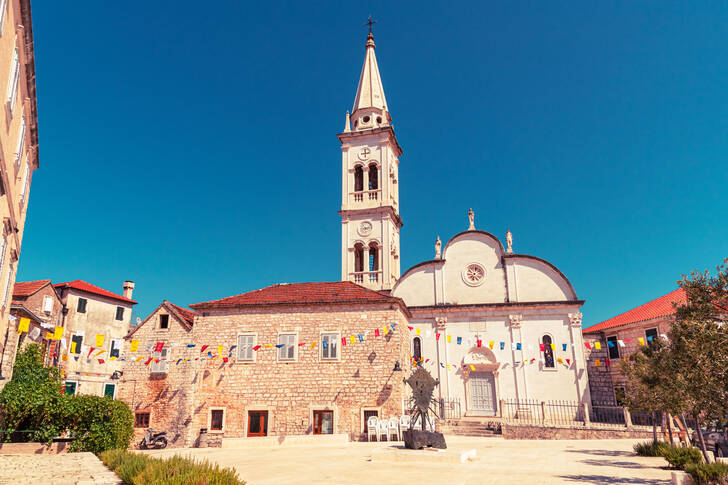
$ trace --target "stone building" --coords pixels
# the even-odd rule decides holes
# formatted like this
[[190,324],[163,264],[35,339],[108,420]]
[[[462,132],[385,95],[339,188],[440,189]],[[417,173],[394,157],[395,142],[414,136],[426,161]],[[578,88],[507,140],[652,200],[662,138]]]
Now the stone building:
[[122,368],[121,355],[124,337],[129,333],[132,307],[136,302],[131,299],[134,285],[130,280],[123,283],[123,294],[119,295],[81,280],[54,284],[66,311],[62,322],[65,328],[63,340],[68,349],[68,358],[61,361],[59,366],[65,373],[65,389],[67,393],[76,393],[115,396],[117,379]]
[[401,416],[405,399],[402,368],[409,358],[408,311],[401,300],[346,282],[280,284],[218,300],[190,305],[196,311],[192,327],[175,316],[175,324],[166,329],[161,328],[160,316],[177,309],[163,303],[125,342],[130,347],[135,339],[142,348],[153,348],[158,362],[135,359],[130,349],[121,381],[120,398],[129,403],[138,416],[148,414],[148,426],[167,426],[176,445],[191,446],[199,441],[201,429],[209,435],[221,434],[228,440],[265,436],[285,437],[291,435],[344,435],[356,440],[365,433],[365,420],[369,415]]
[[[63,305],[58,294],[49,279],[24,282],[16,282],[13,291],[11,307],[11,314],[14,319],[11,333],[11,339],[7,343],[7,355],[13,362],[18,350],[25,347],[30,343],[39,343],[43,349],[47,366],[57,362],[58,350],[56,341],[48,339],[46,335],[54,333],[55,327],[62,325],[62,309]],[[21,319],[29,319],[28,330],[18,334]]]
[[11,376],[16,346],[6,344],[17,340],[17,325],[10,323],[11,302],[27,214],[31,182],[39,163],[38,150],[37,110],[33,39],[30,0],[4,1],[0,2],[0,76],[6,93],[0,115],[4,129],[0,135],[0,253],[0,346],[0,389]]
[[[687,300],[686,292],[681,287],[667,294],[583,330],[584,339],[591,348],[589,355],[590,364],[588,368],[592,402],[596,406],[613,405],[622,404],[621,396],[624,394],[625,380],[616,363],[622,358],[627,358],[641,346],[648,345],[651,340],[667,336],[675,313],[674,304],[684,304]],[[600,348],[596,348],[595,342],[599,342]]]
[[[175,365],[170,368],[171,351],[186,349],[186,344],[192,342],[191,332],[194,321],[194,313],[165,300],[125,337],[124,354],[127,361],[124,367],[116,397],[129,404],[135,415],[135,443],[141,440],[148,427],[168,431],[168,438],[171,446],[184,446],[187,434],[186,429],[191,424],[188,418],[192,413],[195,369],[195,365]],[[157,342],[163,342],[164,348],[158,352],[159,362],[153,362],[146,365],[143,361],[136,362],[137,355],[151,355]],[[137,351],[131,352],[132,342],[136,342]]]

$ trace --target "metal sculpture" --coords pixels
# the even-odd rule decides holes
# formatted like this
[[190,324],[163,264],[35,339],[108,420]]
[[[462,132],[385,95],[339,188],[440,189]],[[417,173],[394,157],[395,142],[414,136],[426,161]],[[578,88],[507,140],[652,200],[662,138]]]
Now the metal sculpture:
[[[434,389],[439,384],[439,380],[433,378],[427,370],[418,365],[410,377],[404,380],[412,390],[410,414],[410,429],[403,432],[405,447],[412,449],[420,449],[425,447],[446,448],[445,440],[442,434],[437,432],[428,430],[428,424],[434,430],[434,417],[438,416],[435,407],[436,402],[433,396]],[[421,423],[421,430],[415,428],[417,422]]]

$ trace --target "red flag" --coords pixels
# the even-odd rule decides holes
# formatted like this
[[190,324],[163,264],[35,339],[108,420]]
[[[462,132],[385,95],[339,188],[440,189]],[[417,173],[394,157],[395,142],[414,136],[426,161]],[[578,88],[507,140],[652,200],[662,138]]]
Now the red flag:
[[584,342],[584,344],[586,348],[591,350],[591,346],[590,343],[586,342]]
[[477,347],[482,347],[482,341],[481,339],[477,339]]
[[380,330],[381,329],[377,328],[375,330],[375,336],[378,336],[376,337],[380,336]]
[[425,360],[425,363],[429,362],[430,359],[429,358]]
[[342,346],[346,346],[346,339],[347,338],[343,337],[341,339]]
[[566,359],[567,366],[568,364],[570,367],[570,359]]
[[624,339],[624,342],[629,343],[634,339],[630,338],[628,339]]
[[154,359],[151,357],[143,364],[148,366],[151,362]]
[[155,358],[154,361],[155,363],[159,363],[160,361],[160,359],[159,358]]
[[224,363],[227,363],[229,359],[227,358],[229,357],[223,357],[223,359],[222,359]]
[[410,326],[406,327],[411,331],[415,328],[414,327]]
[[90,347],[90,349],[87,355],[87,359],[90,358],[91,353],[96,349],[94,347]]
[[307,344],[304,342],[302,342],[297,345],[299,346],[303,346]]
[[258,351],[261,347],[261,345],[257,345],[253,347],[253,349],[254,351]]
[[436,332],[436,340],[440,341],[439,340],[439,339],[441,335],[441,334]]
[[104,359],[98,359],[99,364],[103,364],[105,362]]
[[545,351],[545,344],[541,343],[543,344],[539,344],[540,351],[543,352]]
[[154,349],[154,352],[161,352],[164,346],[164,343],[162,342],[157,342]]
[[201,353],[202,353],[210,346],[208,345],[203,345],[201,348]]
[[610,367],[610,359],[606,359],[605,362],[606,367]]

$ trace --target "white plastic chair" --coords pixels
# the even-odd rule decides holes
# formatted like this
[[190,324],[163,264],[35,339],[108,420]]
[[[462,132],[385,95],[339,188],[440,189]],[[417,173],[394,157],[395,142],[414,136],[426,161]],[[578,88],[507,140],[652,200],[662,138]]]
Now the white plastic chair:
[[368,441],[372,442],[372,438],[377,438],[378,422],[378,416],[370,416],[367,420],[367,429]]
[[402,415],[399,420],[400,436],[402,432],[402,431],[410,428],[410,424],[411,418],[409,415]]
[[402,440],[401,435],[401,431],[399,427],[399,422],[398,418],[392,416],[389,420],[389,433],[388,437],[391,437],[392,435],[396,436],[398,442]]
[[383,419],[378,422],[377,429],[377,437],[378,441],[382,441],[382,437],[386,438],[389,442],[389,424],[387,420]]

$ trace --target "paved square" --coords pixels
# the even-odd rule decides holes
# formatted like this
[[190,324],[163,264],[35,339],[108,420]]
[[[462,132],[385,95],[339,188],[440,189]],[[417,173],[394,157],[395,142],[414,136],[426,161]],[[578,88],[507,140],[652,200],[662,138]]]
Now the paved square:
[[81,453],[67,453],[55,455],[47,454],[12,454],[0,455],[0,484],[26,484],[79,485],[123,485],[123,483],[114,472],[110,471],[94,454],[87,452]]
[[670,484],[670,473],[663,458],[636,457],[632,450],[633,440],[571,440],[563,441],[503,440],[499,438],[476,438],[447,436],[448,446],[454,450],[476,449],[480,460],[470,463],[384,462],[372,461],[372,455],[389,446],[401,446],[400,443],[351,443],[339,445],[295,445],[276,447],[249,447],[237,449],[172,449],[147,452],[152,454],[168,456],[176,453],[197,458],[206,458],[223,466],[234,467],[249,485],[337,483],[358,484],[502,484],[507,483],[532,484]]

